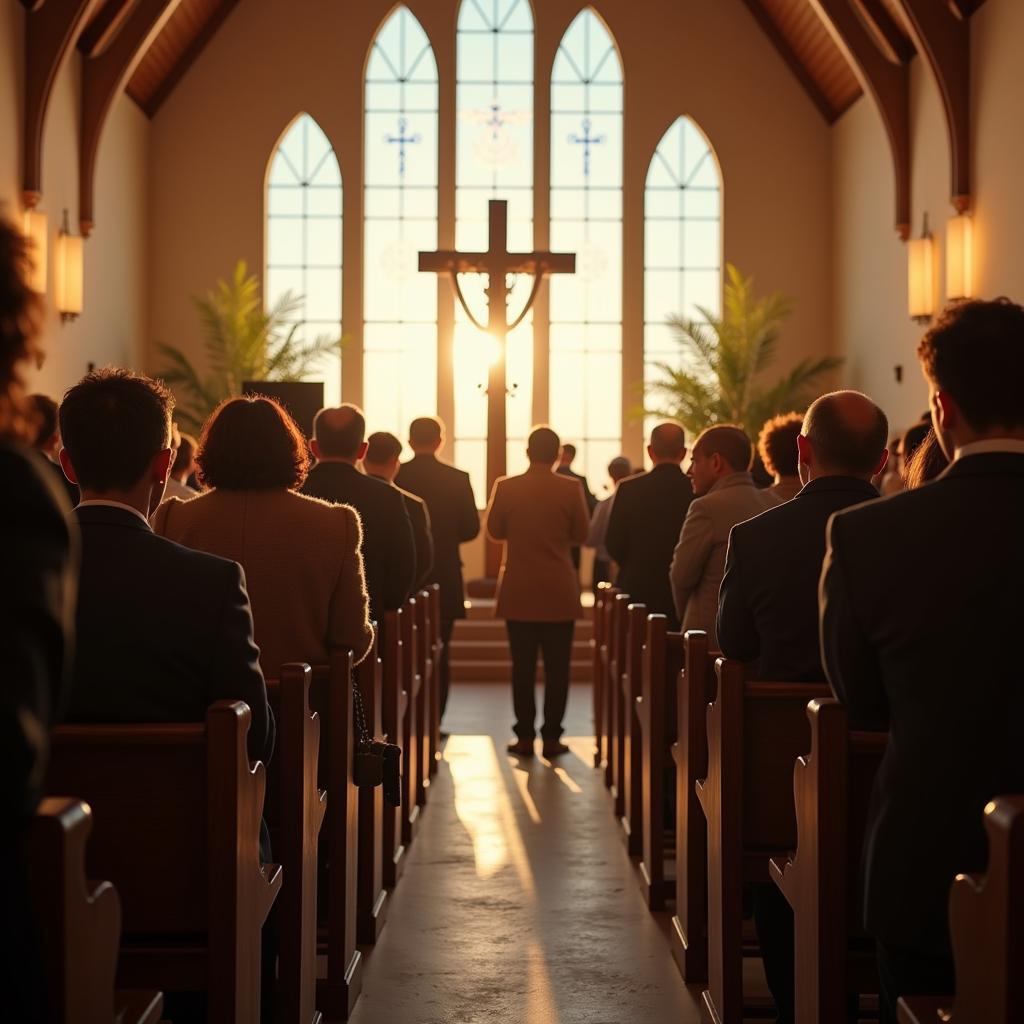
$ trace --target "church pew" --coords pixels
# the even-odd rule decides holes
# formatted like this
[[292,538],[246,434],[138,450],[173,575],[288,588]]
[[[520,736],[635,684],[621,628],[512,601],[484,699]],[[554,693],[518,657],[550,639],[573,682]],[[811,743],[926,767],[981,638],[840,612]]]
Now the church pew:
[[717,689],[706,715],[708,765],[707,776],[696,783],[697,796],[707,822],[708,986],[703,993],[704,1007],[711,1019],[722,1024],[740,1024],[743,1016],[742,962],[743,958],[743,888],[747,883],[768,883],[770,857],[784,855],[796,845],[796,829],[792,784],[793,763],[808,747],[807,702],[831,695],[827,685],[747,680],[743,664],[721,657],[716,661]]
[[[385,810],[382,786],[358,789],[357,921],[357,941],[364,944],[375,944],[386,920],[387,894],[383,879],[383,829]],[[373,739],[382,733],[383,666],[380,656],[380,631],[375,629],[375,637],[369,653],[356,670],[355,684],[361,696],[368,732]]]
[[591,644],[591,676],[594,731],[594,768],[600,768],[603,763],[603,732],[604,728],[603,689],[605,674],[604,656],[606,652],[604,645],[604,633],[606,600],[611,588],[608,582],[600,582],[594,590],[593,623]]
[[610,703],[609,696],[612,676],[613,640],[612,624],[615,599],[621,591],[611,586],[606,594],[602,612],[602,644],[600,651],[602,679],[601,690],[601,716],[603,724],[599,737],[600,747],[599,751],[600,759],[599,767],[603,769],[605,785],[610,789],[612,782],[612,776]]
[[278,998],[281,1023],[316,1024],[321,1018],[316,1008],[317,885],[319,836],[326,812],[326,792],[317,785],[321,721],[309,708],[312,671],[306,663],[283,664],[278,680],[267,679],[268,702],[277,722],[277,746],[267,770],[267,797],[263,813],[271,835],[272,849],[282,865],[283,883],[277,909],[278,932],[279,982]]
[[441,619],[440,585],[434,582],[426,588],[429,595],[429,613],[433,663],[435,670],[432,676],[432,685],[430,691],[430,727],[429,731],[430,741],[428,756],[429,770],[431,776],[436,775],[441,754],[441,688],[440,669],[444,648],[442,636]]
[[631,602],[627,607],[626,624],[627,633],[620,686],[620,714],[622,745],[622,775],[623,809],[620,822],[626,841],[628,854],[639,857],[642,853],[642,789],[643,777],[641,729],[637,711],[637,700],[641,694],[647,615],[646,605]]
[[666,898],[674,892],[673,882],[665,878],[665,837],[666,775],[672,764],[670,749],[675,740],[676,720],[677,678],[683,664],[683,634],[668,631],[666,615],[652,614],[647,617],[640,692],[636,701],[636,713],[640,728],[641,748],[641,860],[640,869],[642,889],[647,906],[651,911],[664,910]]
[[811,701],[806,711],[810,726],[810,753],[796,759],[792,782],[796,819],[796,847],[791,856],[771,859],[770,874],[794,911],[795,994],[796,1024],[823,1024],[844,1019],[848,992],[875,993],[878,985],[874,947],[861,928],[862,885],[859,867],[871,790],[887,741],[887,733],[849,731],[846,708],[832,697]]
[[85,869],[87,840],[93,824],[89,805],[69,797],[52,797],[44,799],[26,829],[23,847],[26,877],[51,1020],[60,1024],[156,1024],[161,1018],[163,999],[160,992],[114,990],[121,933],[121,904],[116,890],[110,882],[88,882]]
[[1016,1024],[1024,1019],[1024,869],[1024,794],[997,797],[985,807],[984,820],[989,842],[989,861],[985,875],[958,874],[952,884],[949,903],[951,937],[955,964],[956,994],[945,997],[904,997],[899,1000],[898,1011],[901,1024],[976,1024]]
[[420,683],[416,697],[417,744],[416,802],[421,807],[426,805],[430,779],[431,755],[430,692],[434,685],[433,639],[429,613],[429,593],[423,589],[416,596],[416,623],[417,631],[416,662]]
[[609,757],[610,779],[614,813],[617,819],[621,819],[625,811],[625,729],[622,694],[622,679],[628,657],[628,609],[632,598],[623,593],[618,593],[614,599],[611,617],[611,626],[608,697],[606,703],[609,727]]
[[95,829],[86,856],[88,875],[112,880],[122,900],[123,926],[118,982],[126,988],[156,988],[168,992],[207,992],[208,1020],[220,1024],[257,1024],[260,1016],[261,980],[261,930],[283,883],[280,865],[260,863],[259,838],[266,780],[264,764],[250,765],[245,747],[251,712],[243,702],[220,701],[211,706],[202,724],[66,725],[53,730],[47,792],[74,792],[89,803],[95,815]]
[[[382,652],[382,729],[386,739],[401,746],[403,742],[402,731],[407,702],[403,669],[404,650],[402,638],[406,608],[385,613],[378,642]],[[402,836],[402,823],[405,811],[405,806],[393,807],[384,805],[382,837],[383,851],[383,883],[389,890],[394,888],[405,865],[405,848]],[[408,770],[403,749],[402,765],[403,783]],[[403,787],[403,806],[405,801],[405,792]]]
[[361,991],[363,960],[356,944],[358,822],[358,797],[353,778],[354,737],[353,670],[352,652],[344,647],[330,651],[330,663],[313,667],[309,704],[322,723],[318,779],[318,785],[327,791],[327,811],[320,837],[319,861],[317,1007],[327,1020],[346,1019]]
[[423,679],[419,671],[417,611],[415,598],[410,598],[406,604],[402,624],[403,655],[402,659],[403,687],[407,695],[405,711],[403,716],[401,738],[398,742],[403,751],[404,783],[404,812],[402,818],[402,840],[407,850],[412,843],[418,830],[420,808],[418,800],[421,759],[419,753],[418,699]]
[[710,650],[706,631],[688,630],[683,637],[683,670],[676,675],[676,740],[672,749],[676,775],[676,881],[675,885],[676,907],[670,936],[673,955],[685,981],[692,984],[706,981],[708,976],[707,919],[707,823],[697,795],[697,782],[708,773],[708,756],[706,721],[707,707],[714,697],[715,685],[714,660],[717,655]]

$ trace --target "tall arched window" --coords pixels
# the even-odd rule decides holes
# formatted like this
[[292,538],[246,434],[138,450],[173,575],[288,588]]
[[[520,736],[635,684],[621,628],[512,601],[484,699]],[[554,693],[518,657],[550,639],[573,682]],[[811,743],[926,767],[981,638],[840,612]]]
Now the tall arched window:
[[[488,240],[488,199],[508,200],[508,241],[510,250],[533,250],[533,16],[529,0],[462,0],[457,26],[456,149],[456,246],[461,250],[487,250]],[[455,462],[470,473],[478,502],[486,500],[486,386],[489,358],[486,340],[468,321],[461,309],[457,309],[454,338]],[[508,472],[518,472],[525,463],[525,440],[532,414],[533,335],[532,314],[507,338],[507,376],[512,393],[507,401]],[[484,275],[466,275],[463,284],[471,309],[485,320]],[[523,278],[515,283],[509,302],[509,311],[515,316],[525,302],[532,281]]]
[[699,306],[714,314],[720,314],[722,290],[721,180],[718,164],[705,136],[690,118],[679,117],[664,134],[649,165],[645,191],[645,273],[644,340],[645,384],[660,377],[654,363],[678,364],[682,353],[664,319],[673,314],[700,320]]
[[550,283],[550,419],[557,432],[578,444],[582,458],[576,470],[583,472],[595,483],[605,478],[605,466],[621,450],[622,339],[622,273],[623,79],[616,47],[604,24],[591,9],[584,9],[566,30],[553,63],[551,88],[551,249],[577,253],[577,274],[552,276]]
[[[305,113],[298,116],[283,136],[272,157],[266,183],[266,268],[264,298],[270,309],[288,292],[302,300],[292,314],[293,321],[298,323],[297,338],[311,340],[321,334],[334,338],[341,337],[342,293],[342,181],[338,162],[328,139],[314,119]],[[339,356],[325,356],[317,372],[324,377],[326,402],[336,404],[341,395],[341,365]]]
[[437,345],[437,287],[435,277],[417,272],[419,250],[435,250],[437,239],[438,96],[437,69],[431,45],[419,21],[404,7],[398,7],[379,30],[368,61],[365,88],[364,377],[364,406],[373,428],[405,437],[410,419],[436,413]]

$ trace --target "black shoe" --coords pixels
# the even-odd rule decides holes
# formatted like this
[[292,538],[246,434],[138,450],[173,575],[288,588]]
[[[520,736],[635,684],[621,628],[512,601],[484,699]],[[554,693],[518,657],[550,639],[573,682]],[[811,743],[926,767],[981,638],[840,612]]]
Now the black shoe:
[[545,742],[543,746],[543,757],[549,760],[563,755],[569,752],[570,748],[565,744],[559,741],[553,742]]
[[519,756],[532,757],[535,753],[534,745],[533,741],[517,740],[508,744],[506,748],[508,753]]

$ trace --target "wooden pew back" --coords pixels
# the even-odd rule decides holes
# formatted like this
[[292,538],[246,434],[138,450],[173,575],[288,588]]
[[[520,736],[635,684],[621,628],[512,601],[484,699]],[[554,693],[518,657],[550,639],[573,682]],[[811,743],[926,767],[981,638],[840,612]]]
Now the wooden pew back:
[[610,782],[614,804],[614,812],[617,818],[621,818],[625,811],[625,718],[623,713],[622,682],[628,658],[628,611],[631,600],[628,594],[616,593],[611,610],[609,686],[606,703],[610,734],[609,743]]
[[595,589],[594,596],[592,637],[590,641],[591,651],[591,674],[594,732],[595,739],[594,750],[594,768],[600,768],[602,764],[603,738],[604,728],[603,688],[606,671],[604,659],[605,611],[606,600],[611,588],[608,582],[600,582]]
[[429,615],[430,594],[424,589],[417,594],[415,610],[418,640],[416,649],[417,671],[421,681],[417,693],[416,721],[417,725],[417,745],[416,801],[421,807],[426,804],[431,772],[431,713],[432,699],[429,693],[435,684],[434,641],[432,626]]
[[626,838],[628,853],[639,857],[643,850],[642,820],[643,778],[641,725],[639,720],[637,702],[641,695],[645,645],[647,637],[647,608],[641,603],[630,603],[627,607],[625,653],[619,693],[622,746],[622,773],[623,811],[620,822]]
[[617,588],[609,587],[606,592],[601,612],[602,617],[601,632],[602,642],[599,650],[602,678],[600,690],[601,704],[601,728],[598,734],[600,746],[598,767],[603,767],[606,786],[611,787],[612,780],[611,734],[612,730],[610,690],[612,684],[614,649],[614,634],[613,623],[616,597],[622,592]]
[[[403,742],[402,729],[407,703],[407,696],[404,686],[403,660],[405,655],[403,639],[405,608],[385,613],[378,642],[382,652],[382,691],[381,714],[382,729],[388,742],[401,746]],[[402,839],[402,821],[405,808],[385,805],[383,821],[383,882],[388,889],[393,888],[404,866],[404,847]],[[408,775],[409,768],[403,749],[402,764],[403,779]],[[406,797],[403,787],[403,803]]]
[[396,740],[403,749],[404,787],[403,796],[402,837],[406,850],[411,844],[418,828],[419,814],[419,778],[422,762],[419,745],[420,728],[419,723],[419,696],[422,685],[422,676],[419,669],[419,652],[420,636],[417,623],[417,600],[411,597],[405,607],[405,613],[402,618],[402,635],[403,655],[402,659],[403,687],[406,693],[406,705],[402,723],[401,740]]
[[440,725],[441,721],[441,687],[440,668],[445,646],[442,637],[440,587],[436,582],[426,588],[429,598],[429,615],[433,670],[429,695],[429,742],[428,755],[429,773],[432,777],[437,772],[441,749]]

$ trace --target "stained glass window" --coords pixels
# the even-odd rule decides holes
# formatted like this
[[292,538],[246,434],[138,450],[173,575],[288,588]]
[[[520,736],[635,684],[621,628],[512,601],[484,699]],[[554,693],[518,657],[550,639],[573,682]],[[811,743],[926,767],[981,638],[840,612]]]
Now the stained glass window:
[[[266,213],[267,219],[265,301],[270,309],[288,292],[301,299],[291,319],[299,324],[296,337],[309,340],[323,334],[333,339],[341,337],[342,293],[342,180],[336,156],[325,134],[314,119],[305,113],[298,116],[283,136],[271,160],[266,187]],[[314,375],[324,380],[326,401],[335,404],[341,400],[341,357],[334,355],[323,358]]]
[[603,22],[587,8],[571,23],[562,40],[553,63],[551,86],[551,249],[577,253],[576,275],[554,275],[550,282],[550,420],[556,431],[578,445],[580,460],[574,467],[594,482],[605,479],[607,462],[621,451],[622,398],[622,271],[623,81],[617,49]]
[[687,117],[679,117],[664,134],[649,165],[645,191],[645,275],[644,336],[645,382],[650,383],[661,376],[653,364],[661,362],[681,367],[682,352],[665,321],[670,314],[700,320],[699,306],[716,315],[720,313],[722,288],[721,181],[717,162],[702,131]]
[[406,438],[410,419],[436,413],[437,387],[437,283],[433,275],[418,274],[418,251],[437,248],[437,169],[438,77],[432,48],[423,28],[406,7],[398,7],[379,30],[368,60],[365,87],[364,375],[364,407],[373,430],[387,430]]
[[[488,199],[508,200],[508,244],[511,251],[533,251],[533,100],[534,48],[533,17],[529,0],[462,0],[457,26],[456,145],[456,248],[481,251],[488,249]],[[455,462],[470,473],[478,501],[486,500],[486,438],[488,357],[493,347],[457,308],[454,339]],[[532,415],[533,330],[531,313],[507,339],[507,378],[512,392],[507,402],[508,471],[515,474],[525,467],[525,441]],[[481,322],[486,322],[485,275],[465,275],[462,282],[470,307]],[[509,305],[509,317],[517,316],[528,296],[533,279],[522,277],[513,284]]]

